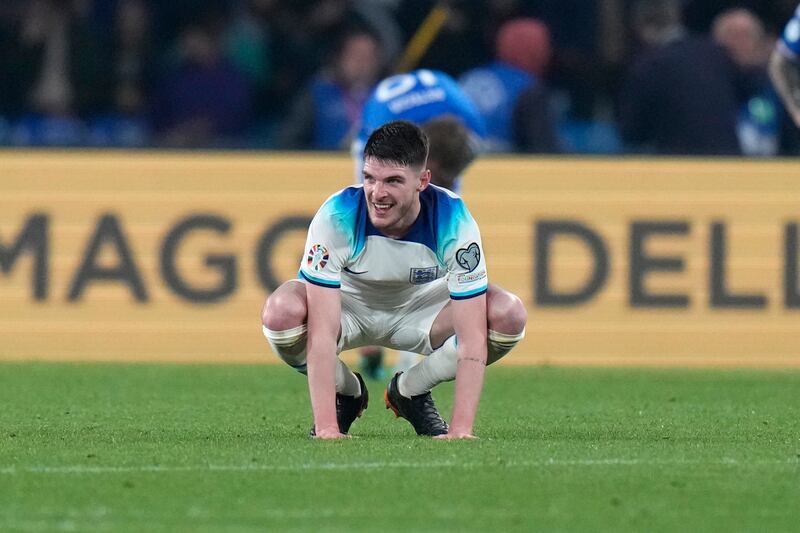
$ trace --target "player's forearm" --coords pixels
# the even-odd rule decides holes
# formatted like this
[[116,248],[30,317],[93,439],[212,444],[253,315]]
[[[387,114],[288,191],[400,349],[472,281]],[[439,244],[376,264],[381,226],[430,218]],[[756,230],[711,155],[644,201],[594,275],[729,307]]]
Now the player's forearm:
[[487,357],[485,337],[484,341],[460,342],[457,349],[457,357],[458,363],[455,382],[455,398],[453,414],[449,433],[471,434],[482,390]]
[[780,49],[776,48],[773,52],[770,61],[769,69],[771,78],[776,89],[781,96],[788,113],[791,115],[796,124],[800,127],[800,65],[792,61],[783,54]]
[[318,433],[323,429],[338,432],[338,425],[336,416],[335,397],[336,347],[335,342],[328,339],[321,339],[313,342],[309,339],[308,347],[307,370],[310,398],[314,419],[315,427]]

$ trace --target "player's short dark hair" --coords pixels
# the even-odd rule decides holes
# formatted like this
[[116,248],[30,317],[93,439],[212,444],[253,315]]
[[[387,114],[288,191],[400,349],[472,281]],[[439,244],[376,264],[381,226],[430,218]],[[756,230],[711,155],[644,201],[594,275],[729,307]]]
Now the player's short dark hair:
[[372,132],[366,143],[364,151],[364,159],[372,158],[382,162],[398,164],[405,167],[423,167],[426,163],[429,150],[429,144],[427,136],[423,130],[413,123],[406,121],[393,121],[384,124]]
[[451,115],[444,115],[425,122],[422,127],[429,140],[429,161],[436,166],[437,175],[432,177],[432,181],[436,184],[451,188],[454,181],[458,178],[477,156],[477,152],[468,130],[464,123],[456,117]]

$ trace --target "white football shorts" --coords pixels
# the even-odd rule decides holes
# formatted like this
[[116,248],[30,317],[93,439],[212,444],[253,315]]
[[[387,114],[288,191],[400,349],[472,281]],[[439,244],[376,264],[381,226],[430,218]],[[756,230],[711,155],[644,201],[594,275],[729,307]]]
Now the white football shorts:
[[441,290],[422,292],[402,307],[390,310],[378,310],[370,308],[343,291],[341,295],[342,314],[341,319],[341,334],[338,345],[339,352],[363,346],[377,345],[383,347],[426,355],[433,351],[430,341],[430,330],[438,314],[450,300],[446,284],[441,284]]

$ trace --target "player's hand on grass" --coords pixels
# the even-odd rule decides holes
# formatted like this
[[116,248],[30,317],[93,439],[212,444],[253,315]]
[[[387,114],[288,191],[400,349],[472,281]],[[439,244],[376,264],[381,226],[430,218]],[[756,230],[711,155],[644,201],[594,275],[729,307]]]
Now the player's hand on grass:
[[468,439],[470,440],[477,439],[478,437],[472,434],[471,431],[464,431],[450,428],[449,432],[442,435],[438,435],[433,438],[443,440]]
[[323,428],[316,431],[314,438],[317,439],[322,439],[326,440],[333,439],[350,438],[350,435],[341,433],[337,428]]

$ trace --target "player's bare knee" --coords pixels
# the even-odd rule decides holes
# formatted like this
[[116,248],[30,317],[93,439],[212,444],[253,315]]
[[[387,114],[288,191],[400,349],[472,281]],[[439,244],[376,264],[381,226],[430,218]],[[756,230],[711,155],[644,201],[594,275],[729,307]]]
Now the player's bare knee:
[[524,330],[527,320],[527,311],[521,299],[515,295],[502,289],[494,290],[488,300],[487,309],[487,317],[490,331],[491,330],[507,334],[518,334]]
[[306,322],[307,312],[306,302],[303,294],[296,290],[289,290],[282,286],[271,294],[267,300],[262,310],[262,324],[268,329],[272,331],[282,331],[294,328]]

